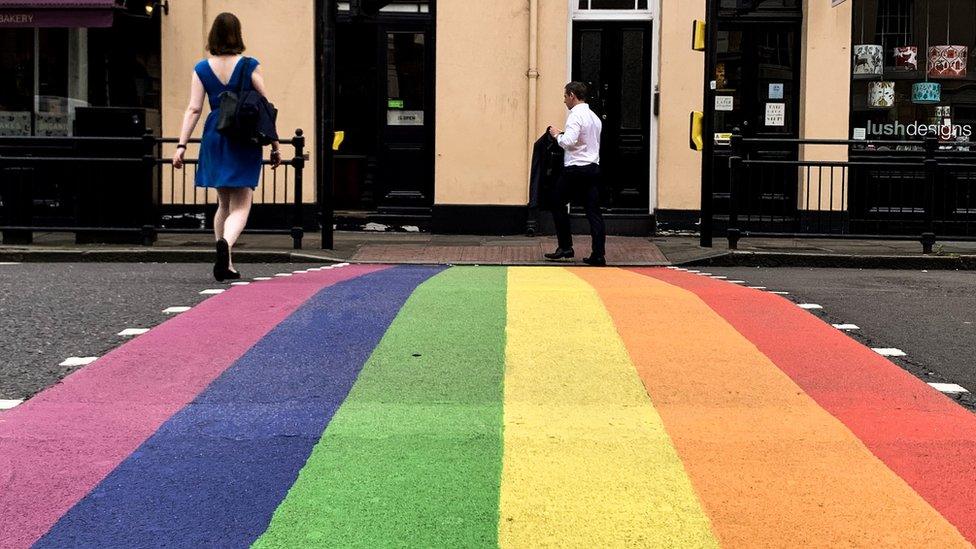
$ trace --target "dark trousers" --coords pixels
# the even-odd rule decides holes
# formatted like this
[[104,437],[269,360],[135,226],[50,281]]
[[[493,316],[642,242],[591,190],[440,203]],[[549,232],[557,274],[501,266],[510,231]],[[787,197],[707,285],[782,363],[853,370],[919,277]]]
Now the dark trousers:
[[581,199],[583,202],[592,240],[592,256],[601,258],[605,256],[606,229],[600,206],[600,167],[596,163],[585,166],[571,166],[564,168],[555,185],[552,210],[559,248],[568,249],[573,247],[569,213],[566,208],[569,203]]

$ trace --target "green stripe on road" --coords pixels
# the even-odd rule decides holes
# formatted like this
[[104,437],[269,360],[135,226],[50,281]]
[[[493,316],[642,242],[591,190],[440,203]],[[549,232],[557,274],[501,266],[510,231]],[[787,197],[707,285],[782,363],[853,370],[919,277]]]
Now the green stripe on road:
[[448,270],[422,284],[406,303],[365,366],[343,406],[338,411],[266,531],[253,547],[342,546],[384,547],[393,546],[497,546],[498,508],[502,451],[503,391],[506,315],[506,269],[457,267]]

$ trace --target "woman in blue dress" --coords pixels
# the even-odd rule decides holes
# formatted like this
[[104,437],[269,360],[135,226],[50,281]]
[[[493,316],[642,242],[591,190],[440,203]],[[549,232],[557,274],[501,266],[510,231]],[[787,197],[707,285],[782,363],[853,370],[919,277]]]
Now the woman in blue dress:
[[[245,49],[239,19],[231,13],[222,13],[215,18],[209,34],[207,48],[211,56],[199,62],[194,68],[189,101],[173,162],[175,169],[183,168],[186,145],[201,116],[205,96],[209,98],[210,112],[204,126],[195,183],[197,187],[215,188],[218,196],[218,207],[213,223],[216,241],[217,258],[213,269],[214,277],[219,281],[240,279],[240,273],[233,268],[231,250],[245,228],[253,199],[253,191],[259,183],[262,167],[262,150],[260,146],[230,140],[216,130],[220,94],[225,91],[236,91],[243,83],[267,97],[265,85],[257,59],[242,56]],[[273,142],[271,157],[273,170],[280,165],[281,159],[278,142]]]

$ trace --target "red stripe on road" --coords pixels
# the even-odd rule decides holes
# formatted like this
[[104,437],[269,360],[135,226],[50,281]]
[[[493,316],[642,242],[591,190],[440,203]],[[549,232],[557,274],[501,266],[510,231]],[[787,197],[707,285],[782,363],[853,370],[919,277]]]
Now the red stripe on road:
[[387,268],[382,266],[357,266],[308,274],[234,288],[165,323],[121,347],[15,409],[0,415],[0,547],[28,547],[174,414],[192,401],[196,396],[266,334],[322,288],[371,272]]
[[844,423],[870,450],[958,529],[971,543],[976,543],[976,499],[970,491],[976,482],[976,416],[891,362],[782,297],[699,276],[660,269],[633,269],[640,273],[692,291],[754,344],[821,406]]

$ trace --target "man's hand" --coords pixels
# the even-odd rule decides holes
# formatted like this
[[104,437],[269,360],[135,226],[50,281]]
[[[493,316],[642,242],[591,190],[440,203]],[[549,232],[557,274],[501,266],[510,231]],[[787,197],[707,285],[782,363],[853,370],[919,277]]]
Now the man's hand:
[[550,135],[554,138],[558,138],[558,137],[562,132],[562,131],[554,127],[550,127],[549,130]]

